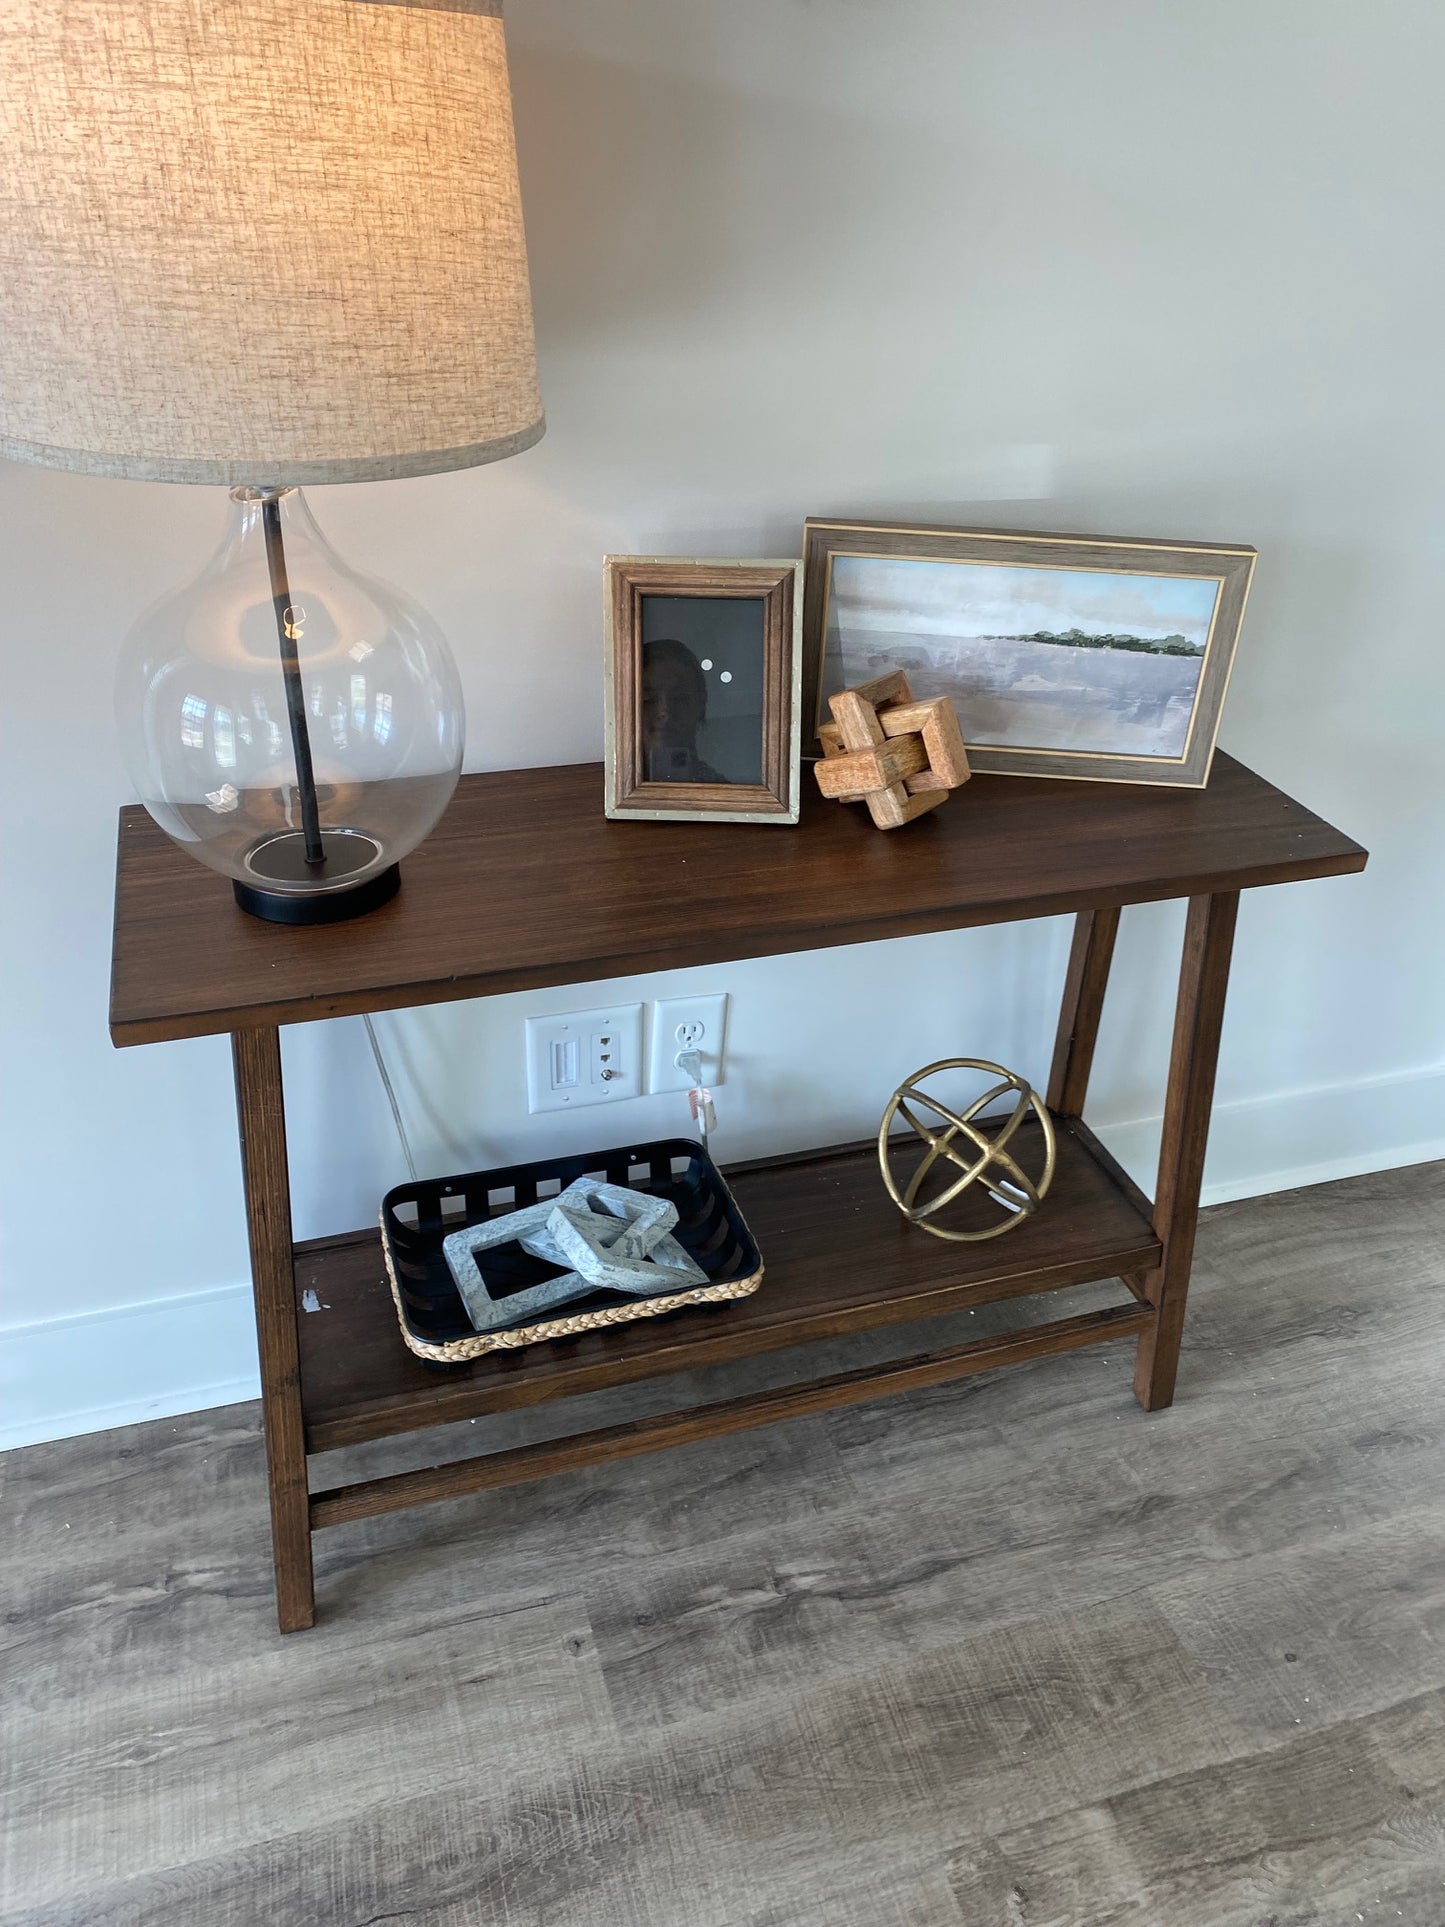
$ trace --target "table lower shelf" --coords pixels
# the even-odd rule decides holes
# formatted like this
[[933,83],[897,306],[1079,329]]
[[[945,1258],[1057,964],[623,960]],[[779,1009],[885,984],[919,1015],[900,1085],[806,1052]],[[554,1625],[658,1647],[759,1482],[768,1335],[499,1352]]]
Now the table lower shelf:
[[946,1243],[908,1225],[884,1193],[872,1147],[851,1147],[733,1169],[728,1181],[765,1257],[765,1280],[755,1296],[446,1367],[428,1367],[402,1345],[376,1232],[358,1232],[297,1247],[295,1269],[298,1308],[312,1291],[321,1309],[298,1316],[306,1450],[314,1453],[789,1347],[843,1333],[934,1316],[994,1300],[1146,1271],[1158,1263],[1162,1250],[1150,1222],[1148,1203],[1081,1123],[1063,1119],[1058,1126],[1058,1167],[1050,1193],[1035,1216],[999,1239],[977,1244]]

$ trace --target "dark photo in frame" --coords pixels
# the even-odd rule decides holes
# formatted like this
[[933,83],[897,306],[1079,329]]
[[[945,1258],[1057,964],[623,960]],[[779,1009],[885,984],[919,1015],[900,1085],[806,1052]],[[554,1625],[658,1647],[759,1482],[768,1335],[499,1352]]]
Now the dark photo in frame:
[[607,638],[607,812],[610,816],[797,823],[799,802],[801,564],[792,561],[734,562],[609,556],[605,566]]

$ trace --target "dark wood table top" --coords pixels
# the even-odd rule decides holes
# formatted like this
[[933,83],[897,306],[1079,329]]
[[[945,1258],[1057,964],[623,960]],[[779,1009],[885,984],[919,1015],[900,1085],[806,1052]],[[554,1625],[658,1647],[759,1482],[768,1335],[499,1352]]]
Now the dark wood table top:
[[237,907],[228,881],[181,852],[138,806],[120,812],[110,1028],[115,1044],[126,1045],[378,1010],[1359,871],[1367,859],[1360,845],[1222,753],[1203,791],[980,776],[930,816],[893,833],[874,830],[864,810],[822,800],[806,772],[801,826],[613,822],[604,818],[602,766],[576,765],[465,776],[439,827],[403,864],[402,891],[393,902],[357,921],[312,929],[268,925]]

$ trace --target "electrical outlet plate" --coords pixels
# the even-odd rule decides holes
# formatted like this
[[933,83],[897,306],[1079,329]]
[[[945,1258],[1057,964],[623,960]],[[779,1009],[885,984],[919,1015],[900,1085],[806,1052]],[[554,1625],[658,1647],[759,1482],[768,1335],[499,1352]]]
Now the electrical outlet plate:
[[710,1088],[722,1085],[725,1080],[725,1055],[728,996],[723,994],[661,1000],[655,1005],[651,1030],[649,1090],[653,1092],[686,1091],[694,1080],[673,1062],[678,1052],[690,1047],[698,1050],[702,1061],[703,1083]]
[[526,1019],[526,1043],[529,1113],[575,1109],[637,1097],[641,1094],[642,1040],[642,1007],[640,1003]]

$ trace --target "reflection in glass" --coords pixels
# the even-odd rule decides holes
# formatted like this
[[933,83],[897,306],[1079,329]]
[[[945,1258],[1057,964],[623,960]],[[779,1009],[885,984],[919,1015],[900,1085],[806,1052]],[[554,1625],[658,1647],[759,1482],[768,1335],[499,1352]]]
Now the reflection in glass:
[[708,696],[705,673],[696,657],[677,638],[663,637],[643,644],[643,733],[647,781],[721,783],[730,780],[706,762],[698,748],[699,734],[706,721]]
[[764,648],[764,600],[759,597],[642,596],[642,737],[645,780],[653,782],[757,785],[763,781],[762,752]]

